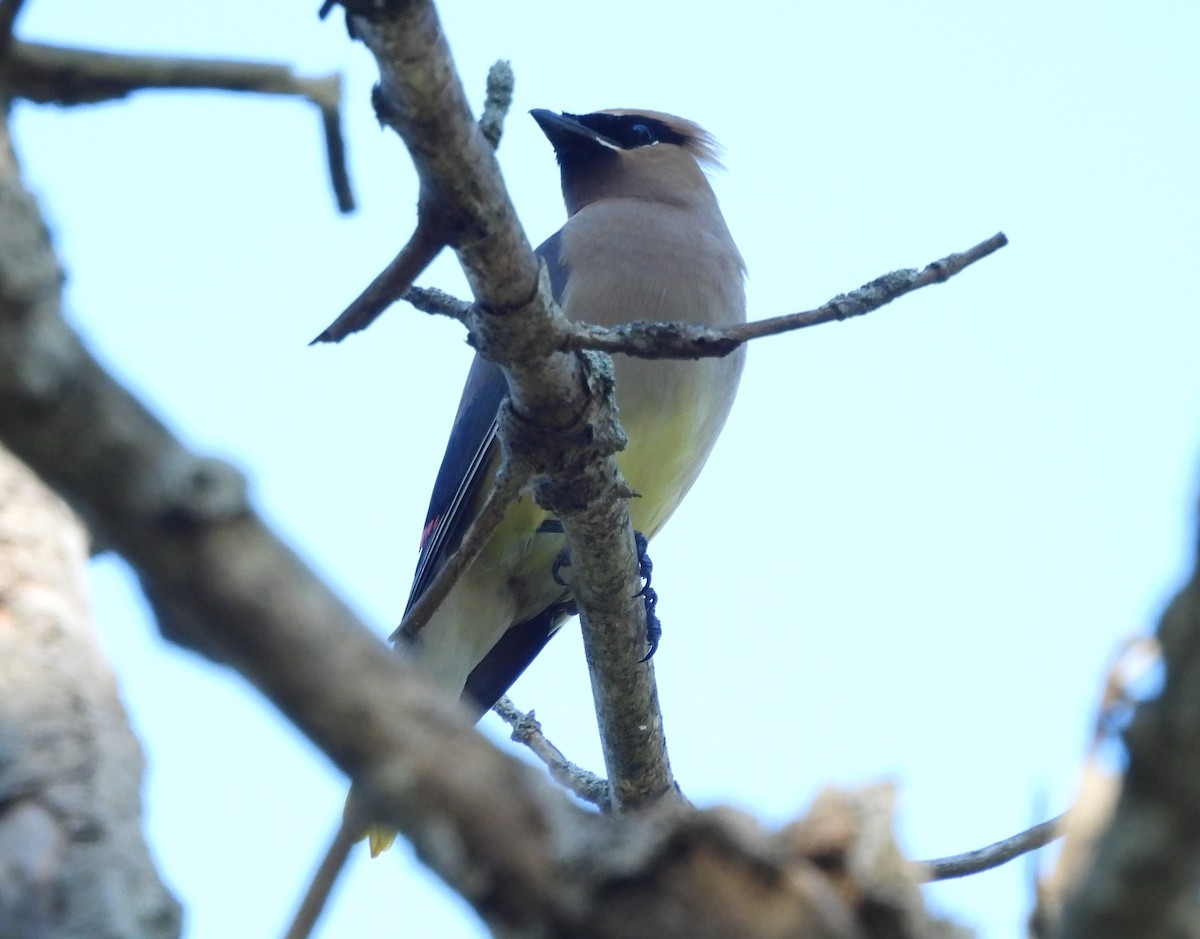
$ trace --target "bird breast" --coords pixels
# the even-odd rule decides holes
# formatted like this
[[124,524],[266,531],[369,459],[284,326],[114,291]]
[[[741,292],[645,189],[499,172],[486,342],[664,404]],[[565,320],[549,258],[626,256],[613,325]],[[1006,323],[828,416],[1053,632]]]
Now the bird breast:
[[[724,326],[745,320],[744,265],[710,192],[707,204],[682,206],[615,198],[588,204],[570,218],[562,233],[562,259],[569,273],[562,301],[563,313],[574,320],[609,326],[635,321],[678,321]],[[709,454],[732,405],[744,357],[741,349],[725,357],[694,361],[641,359],[620,355],[615,356],[619,417],[630,441],[617,460],[630,486],[643,497],[630,502],[634,526],[650,538],[658,531],[695,480]]]

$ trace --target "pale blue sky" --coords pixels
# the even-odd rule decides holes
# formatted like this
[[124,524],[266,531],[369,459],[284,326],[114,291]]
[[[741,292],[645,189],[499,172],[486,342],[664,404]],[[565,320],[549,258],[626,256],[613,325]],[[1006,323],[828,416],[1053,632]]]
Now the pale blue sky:
[[[1039,800],[1057,812],[1069,799],[1104,666],[1119,638],[1148,627],[1188,563],[1200,426],[1200,324],[1193,301],[1198,188],[1196,9],[1180,3],[895,3],[694,5],[450,2],[442,10],[457,62],[475,102],[493,59],[512,59],[518,88],[500,159],[531,241],[548,236],[563,220],[553,153],[525,111],[643,106],[691,117],[722,140],[727,169],[713,180],[748,266],[751,313],[757,318],[814,306],[891,268],[920,265],[1004,229],[1012,245],[974,269],[864,319],[756,343],[725,436],[690,498],[653,547],[666,638],[656,660],[673,763],[686,793],[702,804],[729,800],[775,822],[794,816],[823,785],[897,780],[903,845],[916,857],[973,849],[1027,825]],[[368,103],[373,61],[313,4],[30,1],[23,36],[122,50],[268,59],[346,75],[346,133],[360,213],[339,219],[326,186],[317,116],[299,102],[212,94],[153,94],[74,112],[19,107],[15,131],[29,180],[43,201],[68,271],[68,310],[102,357],[190,443],[246,468],[259,506],[383,635],[403,609],[427,497],[470,356],[459,327],[400,308],[339,347],[305,346],[394,253],[411,229],[416,186],[400,141],[377,128]],[[236,677],[162,643],[125,568],[111,557],[93,565],[94,612],[150,763],[146,789],[151,843],[197,937],[277,935],[337,817],[346,783]],[[481,936],[481,927],[401,850],[373,863],[359,856],[319,935]],[[574,760],[600,768],[581,649],[569,628],[512,692]],[[1017,935],[1029,902],[1028,868],[1019,865],[930,891],[931,902],[995,939]],[[465,292],[453,259],[444,257],[422,282]]]

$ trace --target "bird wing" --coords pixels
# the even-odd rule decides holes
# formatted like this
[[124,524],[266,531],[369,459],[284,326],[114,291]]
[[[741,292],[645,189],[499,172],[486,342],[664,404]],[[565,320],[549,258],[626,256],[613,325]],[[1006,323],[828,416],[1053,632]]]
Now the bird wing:
[[[498,410],[507,394],[507,383],[501,368],[477,355],[470,369],[460,405],[433,489],[422,534],[420,553],[406,611],[419,599],[460,543],[476,512],[484,482],[496,472],[494,468]],[[393,641],[400,637],[398,631],[392,637]]]
[[[497,416],[508,389],[502,368],[477,356],[472,364],[443,460],[436,478],[423,531],[420,554],[406,611],[418,600],[459,545],[498,469]],[[525,622],[515,624],[470,674],[463,695],[480,717],[511,685],[537,655],[569,612],[569,602],[553,605]],[[561,302],[568,272],[560,257],[560,233],[556,233],[537,249],[537,254],[546,262],[555,300]],[[398,629],[392,636],[393,642],[405,638]]]

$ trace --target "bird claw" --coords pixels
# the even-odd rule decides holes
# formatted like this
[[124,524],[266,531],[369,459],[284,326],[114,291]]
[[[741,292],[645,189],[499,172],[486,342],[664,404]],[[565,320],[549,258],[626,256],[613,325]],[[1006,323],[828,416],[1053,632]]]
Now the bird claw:
[[[645,611],[647,652],[638,662],[643,663],[649,661],[657,651],[662,637],[662,625],[656,613],[658,598],[657,592],[651,587],[653,564],[647,553],[649,540],[640,532],[635,531],[634,536],[638,559],[638,572],[644,583],[633,598],[642,598]],[[570,556],[565,549],[558,553],[552,564],[551,572],[554,582],[561,587],[568,588],[572,585],[562,577],[562,570],[571,566]],[[561,522],[551,520],[546,522],[539,528],[539,532],[561,532]]]
[[662,625],[655,612],[658,600],[657,592],[647,585],[639,593],[644,599],[646,618],[646,639],[649,651],[638,661],[644,663],[650,660],[656,652],[662,637]]
[[[564,547],[556,556],[553,562],[551,571],[554,582],[561,587],[568,588],[572,586],[562,576],[562,569],[571,566],[571,561],[567,551]],[[552,518],[544,520],[537,530],[539,534],[549,533],[554,534],[562,534],[564,529],[561,520]]]
[[650,589],[653,569],[653,563],[647,554],[648,546],[648,539],[640,532],[634,531],[635,547],[638,557],[639,576],[645,581],[641,590],[633,596],[642,596]]
[[645,581],[633,598],[641,597],[645,608],[647,652],[639,662],[644,663],[650,660],[658,649],[662,636],[662,625],[656,613],[658,598],[657,592],[651,587],[653,564],[647,553],[649,540],[640,532],[634,531],[635,547],[637,551],[639,576]]
[[551,571],[554,582],[561,587],[570,587],[571,585],[562,578],[561,572],[563,568],[571,566],[571,561],[569,555],[565,549],[558,553],[553,562]]

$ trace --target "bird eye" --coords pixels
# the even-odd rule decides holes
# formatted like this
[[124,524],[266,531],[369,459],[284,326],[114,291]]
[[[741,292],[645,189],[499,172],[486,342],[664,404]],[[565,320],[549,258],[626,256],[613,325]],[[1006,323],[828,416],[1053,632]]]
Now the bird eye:
[[647,125],[639,123],[632,125],[629,129],[629,135],[632,142],[635,146],[645,146],[656,142],[653,133]]

